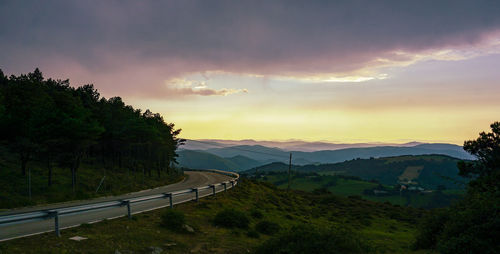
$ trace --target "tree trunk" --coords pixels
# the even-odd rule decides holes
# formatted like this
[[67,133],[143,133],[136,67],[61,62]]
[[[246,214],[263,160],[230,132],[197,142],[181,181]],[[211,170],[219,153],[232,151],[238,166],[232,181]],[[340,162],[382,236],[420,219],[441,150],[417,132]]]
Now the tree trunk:
[[27,160],[22,159],[21,162],[21,167],[22,175],[25,176],[26,176],[26,170]]
[[72,187],[74,193],[75,191],[75,171],[74,167],[71,167],[71,172],[72,176],[71,180],[72,178]]
[[168,175],[172,173],[170,169],[170,161],[168,157],[166,159],[166,171]]
[[161,166],[159,160],[157,162],[157,168],[158,178],[161,178]]
[[104,145],[101,145],[100,149],[101,148],[100,152],[101,156],[101,162],[103,167],[106,167],[105,150]]
[[122,168],[122,153],[120,150],[118,153],[118,166],[121,171]]
[[27,153],[21,152],[21,167],[22,175],[25,176],[26,176],[26,170],[27,164],[29,160],[29,154]]
[[47,155],[47,161],[48,177],[48,186],[50,187],[52,184],[52,166],[50,158],[50,155]]
[[72,176],[72,183],[73,191],[74,193],[76,189],[76,185],[77,179],[76,172],[79,166],[81,157],[81,154],[77,154],[75,159],[71,168]]
[[148,167],[148,176],[151,177],[151,167],[153,166],[151,152],[151,145],[148,145],[148,163],[147,161]]

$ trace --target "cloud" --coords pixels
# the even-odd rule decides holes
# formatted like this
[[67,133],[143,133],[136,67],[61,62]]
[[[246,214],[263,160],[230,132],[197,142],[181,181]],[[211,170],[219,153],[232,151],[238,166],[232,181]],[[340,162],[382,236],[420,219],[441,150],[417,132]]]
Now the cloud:
[[214,89],[208,88],[206,81],[194,81],[183,79],[175,78],[170,80],[165,81],[165,91],[169,96],[176,97],[180,97],[193,95],[208,96],[226,96],[231,94],[242,93],[248,93],[248,89],[233,89],[223,88],[218,90]]
[[[66,75],[79,82],[91,79],[101,88],[124,93],[135,94],[142,89],[145,96],[154,96],[157,90],[163,87],[162,81],[182,77],[191,73],[219,72],[310,80],[337,81],[378,79],[383,73],[380,69],[392,66],[405,66],[428,59],[453,60],[491,53],[491,42],[497,40],[500,27],[500,1],[369,1],[349,1],[92,1],[1,1],[0,8],[0,67],[14,72],[30,70],[37,66],[49,73],[59,73],[62,59],[79,68],[73,69],[63,66]],[[196,89],[192,87],[178,90],[188,94],[229,94],[237,90]],[[476,52],[476,48],[483,48],[482,52]]]

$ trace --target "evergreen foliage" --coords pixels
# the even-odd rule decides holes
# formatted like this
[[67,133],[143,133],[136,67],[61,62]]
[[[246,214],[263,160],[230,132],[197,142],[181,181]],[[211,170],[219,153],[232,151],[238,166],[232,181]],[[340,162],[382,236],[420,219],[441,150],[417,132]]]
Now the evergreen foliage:
[[57,166],[67,168],[71,175],[73,190],[77,187],[78,169],[83,160],[100,165],[104,168],[121,170],[146,171],[151,178],[153,169],[159,177],[162,172],[171,173],[171,164],[176,161],[176,150],[184,141],[177,137],[181,130],[175,128],[174,124],[165,122],[161,115],[147,110],[143,112],[124,103],[120,97],[106,98],[100,96],[99,92],[91,85],[85,85],[77,88],[70,86],[69,80],[61,80],[45,79],[38,68],[32,73],[6,77],[0,69],[0,146],[18,155],[21,174],[26,175],[27,164],[36,161],[46,165],[48,177],[47,185],[52,186],[52,167]]
[[441,211],[423,221],[423,225],[417,238],[415,246],[417,249],[430,248],[435,248],[442,253],[498,253],[500,245],[497,239],[500,234],[500,220],[499,216],[500,206],[500,122],[491,123],[492,133],[481,132],[478,139],[464,142],[464,149],[479,159],[473,162],[460,162],[458,166],[462,175],[472,179],[468,184],[466,197],[455,205],[442,212]]

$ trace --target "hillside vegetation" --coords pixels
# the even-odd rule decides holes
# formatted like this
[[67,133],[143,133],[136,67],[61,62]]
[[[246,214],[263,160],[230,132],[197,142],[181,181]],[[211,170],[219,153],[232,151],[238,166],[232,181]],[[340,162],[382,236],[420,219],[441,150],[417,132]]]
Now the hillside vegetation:
[[28,183],[28,176],[23,176],[19,170],[17,161],[14,156],[10,155],[4,150],[0,150],[0,171],[0,211],[4,209],[75,200],[87,199],[102,196],[118,195],[161,186],[176,182],[181,181],[184,177],[181,171],[173,170],[168,174],[163,174],[159,177],[155,175],[150,178],[145,172],[129,170],[121,170],[117,168],[107,169],[102,167],[100,163],[92,159],[86,159],[79,169],[77,187],[75,192],[73,192],[71,176],[66,168],[54,166],[52,170],[52,185],[48,187],[47,182],[48,175],[44,164],[37,161],[31,162],[29,166],[29,176],[31,180],[31,200],[29,196]]
[[[277,249],[284,250],[289,249],[288,253],[300,253],[307,249],[314,248],[322,253],[415,253],[410,249],[415,239],[417,222],[426,212],[418,209],[398,207],[389,204],[342,197],[326,193],[308,193],[297,191],[286,192],[267,184],[243,180],[235,188],[223,194],[203,199],[198,203],[192,202],[174,207],[175,212],[167,212],[167,208],[136,215],[130,220],[123,218],[83,226],[62,231],[62,237],[58,238],[52,233],[8,241],[0,245],[0,251],[7,253],[117,253],[148,253],[161,250],[170,253],[276,253]],[[182,221],[194,229],[191,233],[179,224],[169,224],[168,220]],[[67,239],[76,235],[89,238],[80,242]],[[51,249],[34,248],[42,242]],[[426,250],[417,253],[428,253]],[[294,240],[298,237],[303,240]]]
[[498,239],[500,232],[500,186],[500,122],[495,122],[490,125],[491,132],[481,132],[476,140],[464,141],[464,149],[476,157],[476,161],[458,163],[460,175],[471,179],[467,187],[467,192],[463,200],[446,209],[435,210],[420,223],[419,232],[415,246],[418,249],[435,249],[444,254],[468,254],[475,253],[488,254],[498,253],[500,246]]
[[[95,192],[99,181],[104,175],[108,176],[107,186],[115,184],[114,190],[133,190],[139,187],[128,188],[124,186],[139,186],[132,178],[142,177],[140,186],[169,182],[167,178],[176,178],[177,173],[171,166],[177,159],[176,149],[184,141],[176,137],[181,133],[172,123],[166,123],[161,115],[148,110],[142,111],[125,104],[120,97],[103,98],[91,84],[78,87],[70,86],[69,80],[61,80],[45,79],[38,69],[31,73],[7,77],[0,71],[0,172],[2,179],[0,206],[9,207],[28,204],[21,196],[28,194],[28,184],[30,169],[32,173],[32,202],[56,201],[89,196],[91,188]],[[57,197],[51,194],[58,192]],[[42,178],[46,183],[41,183]],[[68,178],[70,185],[68,189]]]
[[[333,175],[337,174],[344,175],[355,176],[368,181],[374,180],[383,184],[389,185],[393,185],[402,183],[411,186],[419,186],[425,189],[437,189],[439,185],[447,189],[460,189],[465,186],[467,179],[458,175],[457,163],[461,160],[452,157],[441,155],[419,155],[415,156],[408,155],[402,156],[351,160],[339,163],[329,164],[315,164],[300,166],[296,165],[292,165],[292,170],[299,172],[314,172],[324,175]],[[248,174],[253,174],[265,172],[276,172],[288,170],[288,165],[284,163],[272,163],[245,171]]]
[[[375,181],[366,181],[358,177],[338,175],[322,175],[315,173],[295,173],[291,176],[290,183],[290,188],[293,189],[311,192],[320,191],[327,191],[337,195],[348,197],[355,196],[368,200],[382,202],[388,202],[395,205],[408,206],[420,208],[431,208],[444,207],[448,206],[455,201],[461,199],[465,191],[462,189],[425,191],[402,189],[399,184],[394,186],[387,185],[383,185]],[[282,189],[288,188],[288,174],[283,172],[269,172],[261,174],[256,178],[260,180],[271,183]]]
[[[239,145],[229,146],[215,142],[208,142],[202,141],[190,140],[186,147],[181,151],[179,163],[181,167],[211,168],[222,167],[221,169],[236,171],[242,171],[274,162],[288,162],[289,154],[293,153],[292,164],[299,165],[338,163],[348,160],[359,159],[368,159],[374,157],[382,157],[412,155],[427,155],[432,154],[445,155],[461,159],[474,159],[459,146],[450,144],[441,144],[437,143],[431,144],[408,144],[401,146],[379,146],[371,147],[349,148],[333,150],[324,150],[307,152],[283,150],[275,147],[269,147],[261,145]],[[272,144],[273,142],[262,141],[253,143]],[[219,148],[209,148],[215,146]],[[219,146],[228,146],[222,148]]]

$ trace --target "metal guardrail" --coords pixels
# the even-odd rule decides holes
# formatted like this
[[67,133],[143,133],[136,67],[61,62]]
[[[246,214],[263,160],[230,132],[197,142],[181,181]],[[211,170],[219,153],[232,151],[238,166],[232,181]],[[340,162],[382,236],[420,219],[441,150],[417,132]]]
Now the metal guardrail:
[[177,191],[159,194],[149,195],[120,200],[100,202],[91,204],[73,206],[61,208],[22,213],[18,214],[0,216],[0,226],[7,225],[17,224],[50,219],[54,218],[54,227],[56,235],[60,237],[59,220],[60,216],[82,213],[105,209],[127,206],[127,215],[130,219],[132,215],[130,207],[134,204],[155,200],[164,199],[169,199],[169,207],[173,209],[173,197],[178,196],[195,193],[195,199],[186,199],[176,204],[188,202],[193,200],[198,201],[200,197],[199,192],[201,190],[212,189],[211,194],[205,195],[203,197],[217,194],[216,187],[219,186],[223,186],[225,191],[230,188],[233,188],[237,183],[239,179],[239,174],[220,170],[183,170],[186,171],[197,171],[217,173],[234,177],[234,179],[220,183]]

